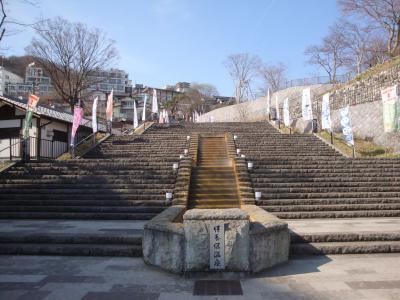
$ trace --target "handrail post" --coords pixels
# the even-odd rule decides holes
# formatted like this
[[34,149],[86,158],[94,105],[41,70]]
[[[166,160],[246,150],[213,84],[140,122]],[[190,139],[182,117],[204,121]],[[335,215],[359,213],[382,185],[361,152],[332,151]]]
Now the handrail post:
[[51,158],[55,158],[54,155],[54,140],[52,140],[51,143]]
[[9,154],[10,157],[10,161],[12,161],[12,140],[10,136],[9,140],[10,146],[10,156]]

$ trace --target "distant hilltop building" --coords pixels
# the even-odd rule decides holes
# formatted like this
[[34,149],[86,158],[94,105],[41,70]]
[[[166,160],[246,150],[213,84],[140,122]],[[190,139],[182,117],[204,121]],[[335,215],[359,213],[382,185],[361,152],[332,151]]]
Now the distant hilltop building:
[[130,92],[132,88],[132,82],[129,78],[129,75],[125,71],[117,69],[112,69],[104,71],[100,71],[93,73],[90,77],[92,81],[97,83],[91,85],[89,91],[95,91],[99,90],[100,91],[109,93],[112,89],[115,95],[123,95]]
[[18,75],[13,73],[2,67],[0,69],[1,86],[0,91],[1,95],[6,94],[12,96],[27,96],[27,94],[32,92],[34,84],[37,83],[39,91],[41,95],[47,95],[53,92],[55,90],[51,84],[51,79],[44,75],[42,68],[33,66],[34,65],[29,65],[26,67],[25,78],[23,78]]

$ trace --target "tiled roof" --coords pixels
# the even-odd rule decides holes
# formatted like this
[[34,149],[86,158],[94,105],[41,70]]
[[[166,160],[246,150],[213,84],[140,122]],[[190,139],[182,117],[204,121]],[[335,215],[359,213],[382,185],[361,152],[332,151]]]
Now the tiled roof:
[[[58,120],[69,123],[73,123],[73,114],[54,109],[38,104],[34,111],[35,114],[53,119]],[[13,97],[7,96],[0,96],[0,100],[16,106],[26,111],[27,105],[27,99],[21,99]],[[86,126],[84,127],[92,128],[92,123],[90,119],[83,118],[81,121],[81,126]],[[102,124],[98,124],[98,131],[105,131],[106,127]]]

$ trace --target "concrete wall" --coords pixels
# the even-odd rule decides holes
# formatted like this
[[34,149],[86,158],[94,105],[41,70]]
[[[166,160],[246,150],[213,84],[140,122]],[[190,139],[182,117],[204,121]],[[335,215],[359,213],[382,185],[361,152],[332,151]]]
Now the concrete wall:
[[[267,104],[267,97],[261,97],[255,100],[220,108],[209,112],[200,117],[200,122],[208,122],[212,121],[217,122],[243,122],[260,121],[268,119]],[[281,116],[282,118],[282,112],[283,102],[285,98],[289,98],[289,106],[292,106],[301,96],[303,89],[309,86],[300,86],[298,87],[294,87],[279,91],[272,95],[272,108],[276,108],[275,97],[278,97],[278,102]],[[314,85],[310,86],[312,93],[317,94],[323,93],[331,88],[331,85]]]
[[[385,133],[383,129],[383,123],[381,90],[400,83],[400,63],[390,62],[393,65],[382,66],[377,67],[387,70],[382,71],[371,69],[368,74],[364,74],[358,80],[354,80],[344,85],[339,86],[331,85],[318,85],[310,86],[313,109],[313,118],[318,120],[318,127],[321,123],[320,119],[322,99],[323,94],[329,91],[331,95],[330,100],[331,118],[334,131],[341,134],[341,127],[339,121],[339,109],[350,105],[350,114],[355,137],[372,140],[376,144],[385,147],[391,148],[396,152],[400,152],[400,133]],[[207,113],[200,117],[200,122],[228,122],[260,121],[267,119],[266,100],[266,96],[253,101],[221,108]],[[283,118],[282,108],[284,99],[289,97],[289,106],[291,121],[291,127],[300,132],[310,132],[312,128],[311,121],[302,121],[301,109],[302,91],[308,86],[301,86],[287,89],[278,92],[272,95],[272,107],[275,108],[275,96],[278,96],[279,102],[279,107],[281,119]]]

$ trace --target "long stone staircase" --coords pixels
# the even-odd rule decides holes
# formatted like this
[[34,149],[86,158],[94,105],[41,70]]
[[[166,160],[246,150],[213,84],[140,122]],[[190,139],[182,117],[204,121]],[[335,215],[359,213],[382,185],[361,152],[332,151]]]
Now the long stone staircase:
[[198,157],[197,164],[192,170],[189,203],[189,208],[232,208],[240,206],[240,201],[237,186],[236,176],[234,168],[232,164],[232,160],[228,155],[227,145],[225,136],[201,136],[199,142]]
[[[384,159],[346,158],[315,136],[307,134],[296,134],[288,135],[282,134],[270,124],[265,123],[237,123],[191,124],[181,128],[177,127],[171,130],[177,132],[222,134],[228,132],[237,136],[236,146],[246,157],[246,162],[253,162],[253,169],[249,171],[254,191],[261,192],[261,198],[255,203],[279,217],[287,220],[291,229],[292,240],[291,251],[292,255],[316,254],[369,253],[377,253],[400,252],[400,228],[394,226],[400,216],[400,159]],[[330,226],[325,226],[323,231],[318,231],[318,225],[326,220]],[[297,223],[308,224],[302,228],[293,225]],[[353,231],[353,223],[360,225]]]
[[[127,229],[134,222],[151,218],[166,208],[165,193],[172,191],[182,183],[176,182],[177,172],[172,169],[172,164],[180,161],[177,156],[190,146],[186,136],[200,135],[197,164],[193,166],[188,205],[192,208],[237,207],[245,194],[247,201],[253,201],[255,192],[261,192],[261,198],[255,203],[279,217],[287,220],[292,231],[292,254],[399,252],[400,230],[394,225],[400,216],[400,159],[353,159],[345,157],[313,135],[303,134],[284,135],[267,122],[254,123],[212,123],[176,125],[155,124],[140,136],[113,137],[105,141],[81,160],[20,163],[0,175],[0,253],[94,255],[140,255],[141,229],[127,231],[120,227],[114,229],[115,222],[126,222]],[[101,219],[107,227],[95,233],[67,233],[62,235],[43,229],[48,227],[67,228],[66,221],[75,221],[87,224]],[[225,150],[232,146],[240,149],[245,158],[235,158],[242,163],[241,176],[233,174],[233,165],[228,164],[233,155]],[[40,235],[24,230],[35,221],[45,222]],[[233,145],[224,143],[221,137],[227,134],[238,136]],[[6,233],[5,224],[15,222],[18,234]],[[239,191],[236,180],[240,181],[247,177],[250,185]],[[245,162],[253,162],[253,168],[247,172],[243,168]],[[318,231],[320,222],[327,222],[324,231]]]
[[[3,231],[0,235],[0,253],[86,255],[141,255],[141,228],[132,237],[132,232],[123,228],[113,229],[117,223],[125,220],[126,228],[130,228],[130,221],[145,220],[150,219],[165,209],[168,205],[165,194],[174,190],[177,172],[172,169],[172,164],[179,161],[179,155],[187,145],[186,135],[152,131],[139,136],[114,136],[105,141],[81,159],[65,161],[51,161],[19,163],[0,175],[0,220],[5,224],[16,222],[17,235]],[[103,220],[103,229],[99,231],[71,233],[59,224],[67,220],[75,220],[78,225],[91,229],[86,225],[95,220]],[[41,226],[39,232],[28,231],[30,227],[35,226],[34,219],[59,229],[51,232],[46,226]]]

